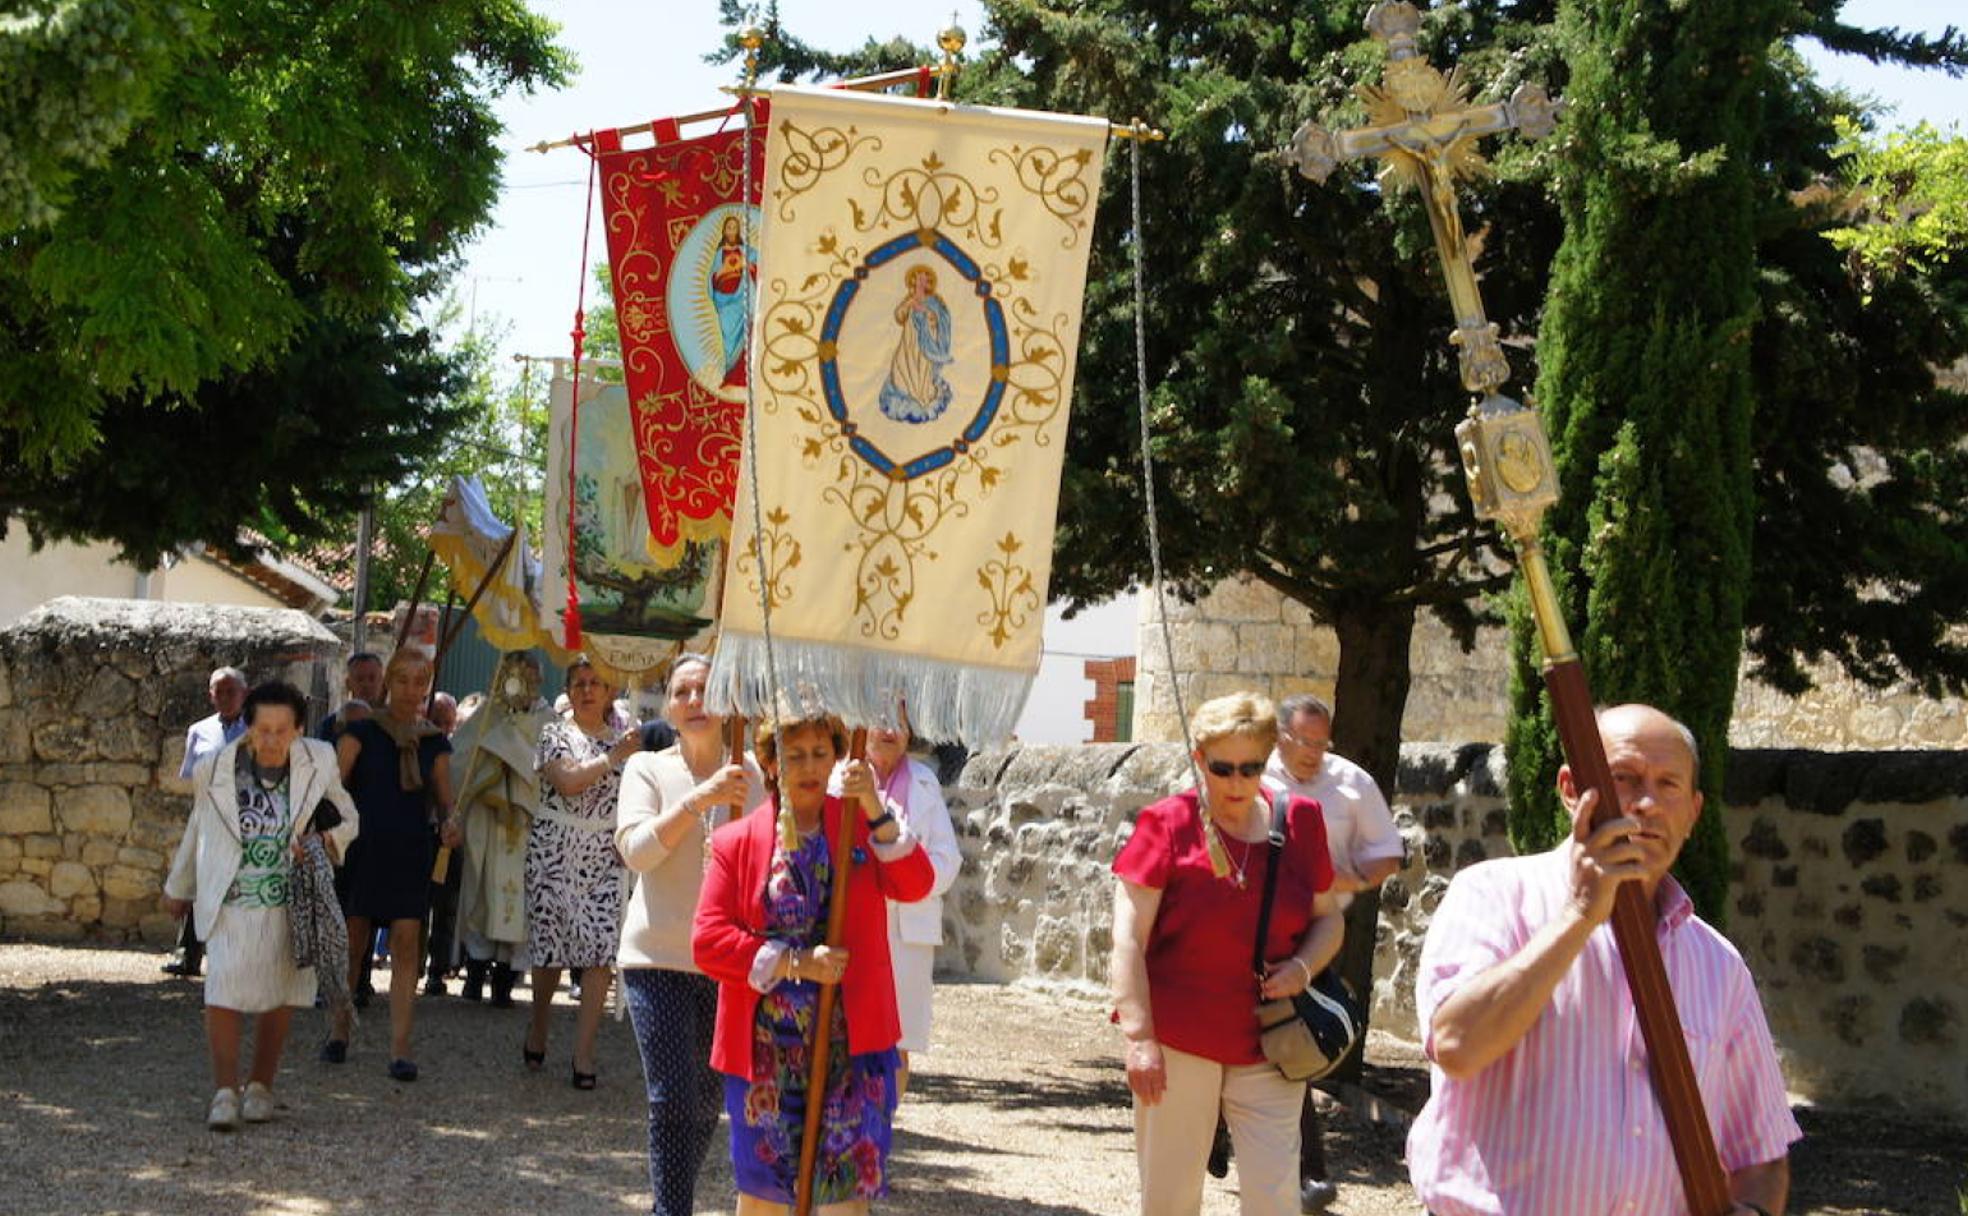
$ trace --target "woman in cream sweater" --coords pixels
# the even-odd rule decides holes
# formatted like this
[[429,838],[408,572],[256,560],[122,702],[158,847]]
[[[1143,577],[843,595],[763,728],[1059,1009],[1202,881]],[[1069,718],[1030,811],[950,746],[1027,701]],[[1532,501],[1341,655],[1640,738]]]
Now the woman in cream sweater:
[[616,846],[637,880],[623,928],[618,960],[625,994],[640,1047],[648,1093],[648,1149],[654,1213],[660,1216],[691,1216],[696,1179],[714,1133],[723,1096],[723,1081],[709,1066],[719,990],[693,963],[691,935],[712,830],[765,799],[762,776],[754,760],[726,754],[722,719],[705,713],[704,692],[710,659],[686,653],[672,667],[663,713],[678,734],[677,746],[661,752],[635,754],[623,769],[615,832]]

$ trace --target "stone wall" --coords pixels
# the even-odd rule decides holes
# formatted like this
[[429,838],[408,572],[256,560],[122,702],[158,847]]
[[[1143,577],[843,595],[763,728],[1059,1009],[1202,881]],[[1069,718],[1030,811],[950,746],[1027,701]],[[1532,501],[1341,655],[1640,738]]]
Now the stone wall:
[[169,941],[178,928],[158,907],[162,883],[189,810],[189,783],[178,778],[187,726],[211,713],[207,692],[209,673],[218,666],[237,666],[254,682],[281,677],[306,690],[322,685],[321,669],[338,670],[345,648],[323,627],[299,611],[62,596],[0,631],[0,934],[47,940]]
[[[1731,754],[1725,828],[1738,859],[1725,928],[1756,976],[1792,1091],[1819,1101],[1850,1102],[1879,1098],[1968,1119],[1968,974],[1956,961],[1968,924],[1968,752],[1851,753],[1739,750]],[[974,756],[946,791],[966,858],[962,875],[947,899],[942,970],[983,979],[1102,991],[1107,987],[1113,889],[1108,866],[1141,806],[1191,782],[1178,748],[1165,744],[1011,748]],[[1393,803],[1408,847],[1407,863],[1384,887],[1376,947],[1375,1022],[1385,1030],[1414,1036],[1413,975],[1426,925],[1456,869],[1508,854],[1501,752],[1488,744],[1405,746]]]
[[[1313,624],[1309,612],[1256,580],[1229,579],[1193,605],[1171,599],[1169,620],[1185,706],[1229,691],[1253,689],[1275,698],[1303,690],[1330,698],[1337,669],[1338,643],[1329,628]],[[1968,749],[1968,705],[1959,698],[1928,698],[1907,681],[1878,690],[1865,687],[1828,662],[1809,669],[1817,687],[1792,698],[1743,676],[1729,735],[1735,747],[1800,747],[1832,751],[1893,748]],[[1403,718],[1403,739],[1501,741],[1508,704],[1507,633],[1495,628],[1479,631],[1475,648],[1467,653],[1430,613],[1419,614],[1411,646],[1412,683]],[[1137,652],[1135,740],[1172,740],[1181,738],[1155,596],[1143,593]]]

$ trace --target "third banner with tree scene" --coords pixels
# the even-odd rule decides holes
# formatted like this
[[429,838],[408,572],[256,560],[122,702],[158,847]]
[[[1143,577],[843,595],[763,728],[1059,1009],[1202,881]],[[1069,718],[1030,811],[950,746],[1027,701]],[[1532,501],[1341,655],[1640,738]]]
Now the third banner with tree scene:
[[[626,386],[583,379],[577,411],[572,380],[555,376],[549,430],[545,557],[549,587],[566,587],[571,576],[578,592],[581,615],[579,648],[614,678],[642,684],[666,663],[678,645],[706,632],[715,613],[722,544],[716,541],[683,543],[674,562],[651,556],[650,527]],[[564,637],[569,622],[560,617]]]
[[754,715],[773,702],[770,681],[782,678],[857,722],[888,722],[902,698],[923,735],[981,745],[1009,736],[1038,662],[1059,479],[1078,342],[1082,292],[1108,124],[1099,120],[824,90],[776,89],[761,198],[765,216],[754,364],[755,440],[746,450],[732,544],[734,593],[727,598],[709,699]]
[[[665,566],[686,563],[686,547],[721,540],[728,535],[738,461],[738,443],[746,397],[746,347],[751,295],[756,289],[758,258],[747,237],[761,173],[763,139],[749,136],[742,107],[717,117],[714,127],[685,139],[677,119],[660,120],[633,136],[614,129],[595,132],[592,145],[598,164],[613,293],[632,423],[632,442],[646,499],[647,553]],[[766,122],[766,101],[755,99],[752,121],[756,130]],[[625,147],[628,138],[654,140],[650,146]],[[751,206],[743,197],[750,182]]]

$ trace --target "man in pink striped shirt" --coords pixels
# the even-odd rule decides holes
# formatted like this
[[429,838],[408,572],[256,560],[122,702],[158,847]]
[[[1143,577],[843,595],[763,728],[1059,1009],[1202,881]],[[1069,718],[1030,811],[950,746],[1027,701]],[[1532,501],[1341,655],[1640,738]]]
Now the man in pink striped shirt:
[[1751,976],[1733,945],[1699,918],[1669,870],[1702,811],[1695,741],[1686,727],[1649,706],[1628,705],[1601,712],[1598,722],[1624,815],[1590,831],[1595,794],[1580,796],[1568,767],[1559,772],[1559,790],[1576,823],[1572,837],[1548,853],[1481,863],[1457,875],[1432,920],[1422,953],[1415,998],[1432,1070],[1432,1094],[1407,1139],[1411,1177],[1418,1195],[1434,1216],[1677,1216],[1688,1211],[1660,1107],[1651,1088],[1640,1032],[1609,922],[1618,884],[1638,881],[1658,912],[1657,937],[1737,1216],[1781,1216],[1788,1193],[1788,1146],[1800,1137]]

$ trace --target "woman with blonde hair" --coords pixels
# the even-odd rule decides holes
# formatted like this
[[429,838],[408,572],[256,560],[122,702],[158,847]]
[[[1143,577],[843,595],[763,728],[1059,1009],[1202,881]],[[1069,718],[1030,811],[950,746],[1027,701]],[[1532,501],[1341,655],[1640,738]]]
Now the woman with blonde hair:
[[710,1065],[718,990],[692,958],[691,927],[708,861],[711,832],[764,799],[762,772],[748,756],[727,754],[723,718],[709,714],[703,702],[711,660],[701,654],[684,654],[672,665],[663,713],[678,737],[676,746],[632,756],[624,768],[615,822],[614,844],[637,879],[622,932],[617,960],[642,1059],[648,1099],[648,1150],[653,1216],[689,1216],[694,1210],[695,1185],[722,1107],[722,1083]]
[[[814,1165],[814,1200],[818,1213],[851,1216],[886,1194],[901,1029],[887,946],[887,902],[921,900],[934,883],[933,865],[915,837],[881,798],[871,765],[846,759],[847,733],[837,717],[810,716],[758,728],[756,754],[779,795],[716,833],[693,932],[695,962],[720,985],[711,1065],[723,1075],[739,1216],[767,1216],[787,1210],[795,1198],[808,1086],[809,1034],[815,1022],[820,983],[840,984],[825,1039],[831,1062]],[[829,902],[835,881],[829,835],[838,832],[843,801],[853,804],[853,865],[847,876],[845,931],[839,946],[824,944]]]
[[[434,675],[432,660],[420,651],[399,647],[384,666],[386,705],[381,712],[347,723],[336,744],[340,774],[361,813],[363,829],[344,866],[344,905],[352,947],[350,987],[357,987],[361,962],[375,927],[386,925],[391,959],[390,1000],[391,1045],[387,1074],[399,1082],[414,1082],[420,1073],[410,1053],[423,925],[430,903],[431,873],[438,841],[455,848],[463,840],[457,824],[451,821],[450,740],[423,717]],[[345,1061],[351,1025],[345,1015],[337,1018],[321,1056],[326,1063]]]
[[[1200,1211],[1204,1172],[1219,1109],[1229,1126],[1238,1165],[1240,1210],[1246,1216],[1297,1216],[1298,1124],[1305,1083],[1288,1081],[1261,1053],[1256,1007],[1303,990],[1338,951],[1342,932],[1320,807],[1309,798],[1289,798],[1283,849],[1269,847],[1270,796],[1260,783],[1278,731],[1274,706],[1265,697],[1240,692],[1202,703],[1191,719],[1191,734],[1202,785],[1145,807],[1113,864],[1117,880],[1111,974],[1119,1024],[1126,1039],[1124,1068],[1135,1100],[1135,1134],[1143,1216],[1191,1216]],[[1279,866],[1261,976],[1251,970],[1267,866]],[[1211,852],[1228,862],[1220,877]]]

